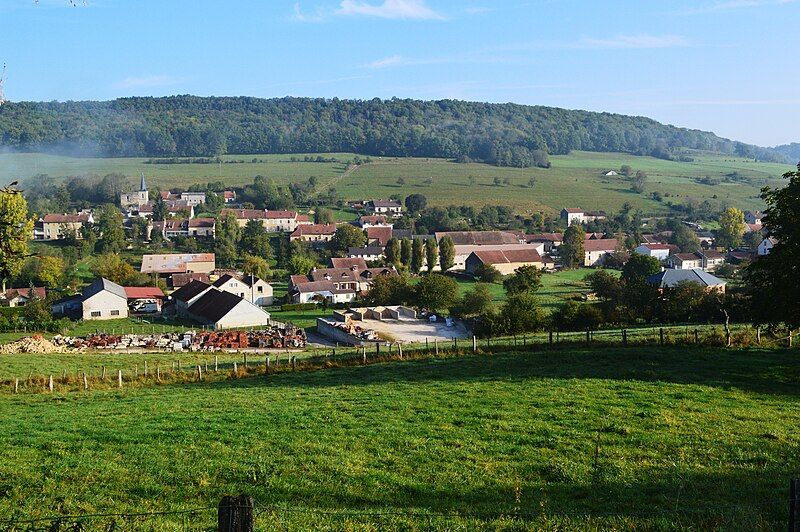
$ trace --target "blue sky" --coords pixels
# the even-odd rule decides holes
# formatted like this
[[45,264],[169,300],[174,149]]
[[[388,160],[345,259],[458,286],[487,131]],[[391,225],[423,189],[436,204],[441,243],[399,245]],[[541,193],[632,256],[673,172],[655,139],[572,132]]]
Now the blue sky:
[[446,98],[544,105],[649,116],[665,123],[713,131],[721,135],[762,145],[800,141],[800,94],[794,81],[800,69],[800,0],[588,1],[568,0],[508,1],[450,0],[188,0],[78,0],[78,8],[63,0],[0,0],[0,60],[8,64],[6,95],[11,100],[64,100],[109,99],[121,96],[187,94],[274,97],[293,95],[368,99],[374,97]]

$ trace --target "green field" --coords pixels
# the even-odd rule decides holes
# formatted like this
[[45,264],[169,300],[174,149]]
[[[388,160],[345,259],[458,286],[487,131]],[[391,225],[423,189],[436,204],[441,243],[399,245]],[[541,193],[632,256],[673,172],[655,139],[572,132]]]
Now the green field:
[[788,479],[800,469],[797,396],[800,385],[800,364],[795,352],[668,348],[636,348],[504,354],[399,362],[208,383],[131,388],[124,391],[0,396],[0,491],[0,518],[30,518],[58,514],[123,513],[208,508],[195,513],[142,518],[141,526],[150,529],[209,529],[214,521],[213,507],[224,494],[248,493],[257,499],[257,529],[403,530],[454,529],[674,529],[773,530],[786,528]]
[[[650,198],[650,192],[657,191],[674,203],[683,203],[690,198],[699,201],[709,199],[718,205],[727,204],[745,209],[763,208],[759,193],[762,186],[780,184],[779,175],[792,170],[791,166],[709,154],[693,153],[694,162],[679,162],[615,153],[574,152],[568,155],[551,157],[552,168],[504,168],[483,164],[459,164],[441,159],[405,158],[373,158],[373,162],[346,172],[344,164],[291,162],[291,155],[225,155],[226,160],[249,160],[256,157],[264,163],[151,165],[138,158],[74,158],[37,154],[0,154],[0,180],[22,179],[38,173],[45,173],[54,177],[90,173],[101,174],[117,172],[130,176],[133,187],[140,172],[145,172],[151,186],[164,188],[187,187],[192,184],[220,180],[235,187],[248,183],[258,174],[272,178],[278,184],[306,180],[312,175],[320,179],[319,190],[334,187],[344,199],[387,198],[394,194],[422,193],[427,197],[430,205],[508,205],[523,213],[541,211],[553,214],[565,206],[615,211],[627,202],[648,213],[667,212],[667,206]],[[644,195],[632,193],[628,182],[622,176],[608,177],[600,175],[604,171],[618,168],[627,163],[636,170],[644,170],[649,176]],[[701,184],[696,180],[704,178],[721,179],[731,172],[738,172],[742,179],[734,183]],[[511,180],[509,185],[494,186],[494,177]],[[353,154],[329,154],[343,161],[353,158]],[[532,188],[527,185],[532,176],[537,182]],[[399,177],[404,177],[405,185],[396,184]],[[470,186],[470,176],[475,177],[475,184]],[[433,179],[430,185],[424,184],[427,178]]]

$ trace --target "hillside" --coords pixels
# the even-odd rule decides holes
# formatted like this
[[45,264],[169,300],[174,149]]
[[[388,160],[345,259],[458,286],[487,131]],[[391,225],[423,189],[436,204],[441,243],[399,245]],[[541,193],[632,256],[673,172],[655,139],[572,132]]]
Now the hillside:
[[0,107],[0,145],[26,151],[46,151],[95,156],[214,156],[220,154],[319,152],[353,152],[376,156],[404,156],[470,159],[508,167],[547,166],[547,154],[566,154],[573,150],[620,152],[669,158],[678,147],[785,162],[778,152],[727,140],[712,133],[664,125],[647,118],[537,106],[480,103],[452,100],[430,101],[392,99],[354,100],[295,98],[263,99],[247,97],[211,97],[177,96],[158,98],[127,98],[110,101],[8,103]]
[[[4,497],[0,498],[0,522],[58,514],[138,513],[201,510],[136,522],[140,530],[209,529],[214,521],[214,507],[224,494],[252,494],[259,509],[256,529],[405,530],[678,529],[777,530],[786,528],[789,475],[798,469],[797,357],[789,351],[652,348],[513,353],[435,359],[253,377],[239,380],[71,393],[1,395],[0,473]],[[110,529],[100,520],[86,520],[84,529]]]
[[[318,192],[333,189],[342,199],[357,200],[367,197],[386,198],[394,194],[422,193],[431,205],[505,205],[523,213],[542,211],[553,214],[566,205],[615,211],[627,202],[646,213],[665,213],[669,203],[682,205],[707,201],[717,208],[730,205],[745,209],[761,209],[760,189],[764,186],[784,186],[783,173],[792,170],[792,166],[695,152],[686,153],[692,161],[680,162],[627,154],[573,151],[568,155],[550,156],[551,168],[503,168],[479,163],[459,164],[446,159],[426,158],[373,158],[371,162],[347,170],[345,162],[357,156],[351,153],[327,154],[328,162],[302,163],[304,157],[315,158],[317,154],[222,156],[223,164],[148,164],[145,158],[78,158],[35,153],[0,153],[0,182],[25,181],[36,174],[45,174],[51,178],[84,175],[120,174],[129,177],[130,186],[137,186],[140,172],[144,172],[151,187],[185,189],[194,184],[222,180],[230,187],[252,183],[254,175],[266,176],[280,186],[307,181],[312,176],[319,180]],[[630,191],[630,183],[622,176],[604,176],[603,172],[623,165],[646,171],[648,178],[644,193],[638,195]],[[500,186],[493,185],[495,177],[509,182]],[[661,194],[661,202],[654,199],[653,193]],[[398,177],[404,177],[405,185],[398,184]],[[28,181],[22,188],[33,187]]]

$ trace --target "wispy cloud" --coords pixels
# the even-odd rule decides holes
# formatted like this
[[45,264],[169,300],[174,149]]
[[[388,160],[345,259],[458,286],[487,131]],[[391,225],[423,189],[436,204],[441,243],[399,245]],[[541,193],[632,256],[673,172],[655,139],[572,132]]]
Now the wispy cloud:
[[314,11],[310,13],[303,12],[303,11],[299,3],[295,3],[293,9],[293,13],[291,19],[298,22],[322,22],[325,18],[324,13],[319,7]]
[[679,35],[671,35],[657,36],[645,34],[640,35],[626,36],[617,36],[613,38],[607,39],[585,38],[578,41],[572,47],[580,48],[599,49],[648,49],[661,48],[684,47],[691,45],[686,37]]
[[390,19],[443,20],[445,17],[428,6],[424,0],[385,0],[381,3],[375,4],[369,2],[358,0],[342,0],[336,14],[341,15],[356,15]]
[[397,54],[378,59],[362,65],[363,68],[374,69],[383,69],[395,67],[447,64],[488,64],[521,63],[534,61],[535,57],[529,52],[548,50],[601,50],[652,49],[692,46],[691,42],[686,37],[677,35],[654,36],[645,34],[633,36],[621,36],[605,39],[585,38],[574,41],[546,41],[512,44],[464,52],[460,54],[439,56],[419,57],[408,57]]
[[707,5],[694,8],[684,11],[685,14],[695,14],[702,13],[721,12],[749,8],[753,8],[785,5],[795,3],[797,0],[718,0]]
[[129,77],[113,84],[113,87],[117,89],[125,89],[151,87],[156,87],[174,85],[179,83],[183,80],[174,76],[166,75],[150,75],[148,76]]

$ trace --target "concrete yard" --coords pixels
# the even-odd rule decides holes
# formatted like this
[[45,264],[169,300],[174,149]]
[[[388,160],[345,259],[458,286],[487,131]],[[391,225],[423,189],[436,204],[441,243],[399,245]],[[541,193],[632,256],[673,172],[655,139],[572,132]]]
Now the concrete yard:
[[455,337],[460,339],[472,337],[462,323],[457,322],[451,327],[447,327],[444,322],[431,323],[425,320],[412,320],[408,319],[398,320],[380,320],[366,319],[358,323],[363,327],[375,330],[383,337],[391,338],[395,341],[406,343],[424,342],[426,338],[430,340],[437,339],[441,341],[450,340]]

